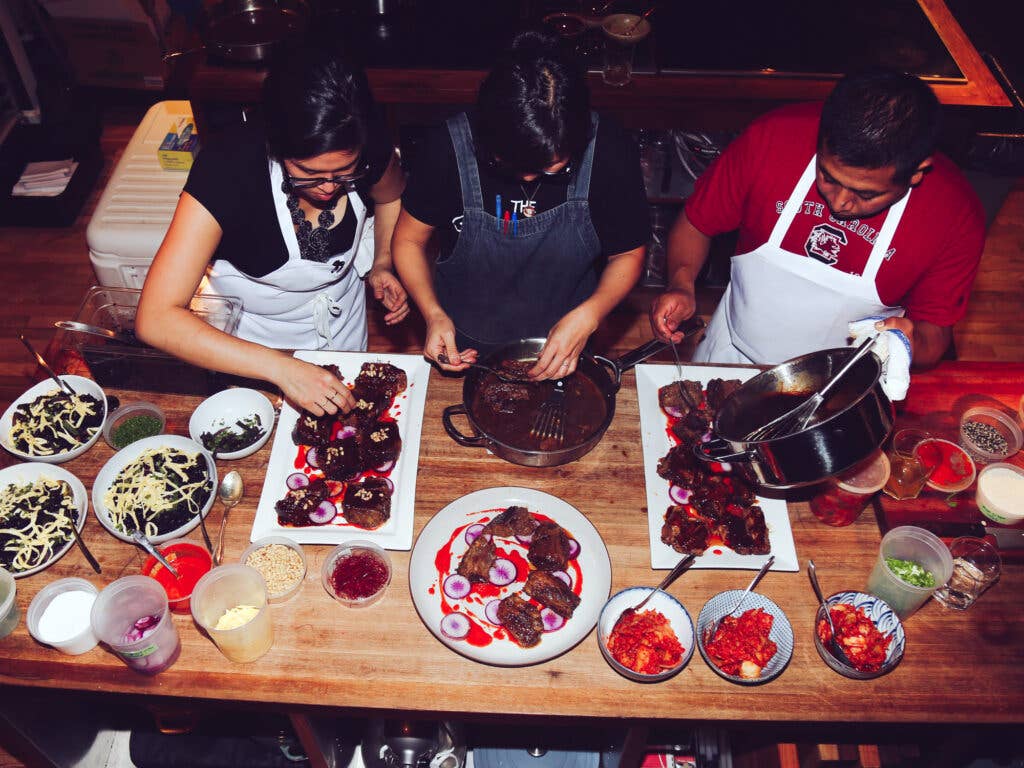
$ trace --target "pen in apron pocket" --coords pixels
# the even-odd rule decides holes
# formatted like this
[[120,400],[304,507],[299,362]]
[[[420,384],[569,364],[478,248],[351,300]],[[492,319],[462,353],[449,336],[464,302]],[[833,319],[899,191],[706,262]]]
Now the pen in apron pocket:
[[510,217],[510,213],[506,210],[503,214],[502,224],[503,226],[503,231],[507,236],[509,229]]
[[514,210],[511,215],[512,229],[512,233],[513,237],[517,237],[518,227],[518,219],[517,214]]
[[499,194],[495,196],[495,215],[497,220],[498,232],[501,233],[502,231],[502,204],[501,195]]

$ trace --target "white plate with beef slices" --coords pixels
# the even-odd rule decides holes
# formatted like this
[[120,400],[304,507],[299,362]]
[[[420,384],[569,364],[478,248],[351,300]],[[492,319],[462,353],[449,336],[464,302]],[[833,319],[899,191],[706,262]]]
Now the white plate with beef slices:
[[[566,501],[538,490],[516,487],[482,489],[458,498],[439,511],[423,528],[411,553],[409,577],[410,591],[419,616],[432,634],[454,651],[476,661],[499,666],[524,666],[547,661],[573,648],[591,632],[611,591],[611,564],[604,542],[590,521]],[[532,519],[530,535],[487,526],[510,506],[526,508],[520,519]],[[525,611],[533,622],[526,641],[536,643],[524,647],[505,625],[507,611]],[[492,556],[467,576],[458,572],[474,544],[493,544]],[[557,553],[543,546],[544,540],[558,540]]]
[[[640,417],[652,569],[670,569],[685,555],[663,542],[661,537],[667,510],[680,501],[670,495],[671,483],[657,474],[658,463],[676,443],[671,435],[671,419],[659,405],[659,389],[678,380],[678,368],[674,365],[641,364],[635,368]],[[768,498],[758,495],[754,503],[763,511],[770,550],[761,554],[740,554],[713,537],[709,545],[693,564],[694,568],[759,569],[771,553],[777,557],[771,570],[797,572],[799,568],[786,502],[782,499]],[[705,389],[712,379],[738,379],[744,382],[759,373],[760,369],[743,367],[684,366],[682,379],[700,382]]]
[[[337,365],[345,384],[352,388],[364,364],[389,364],[404,372],[406,386],[377,418],[369,418],[361,426],[348,428],[332,417],[320,425],[331,438],[319,446],[312,445],[314,430],[300,431],[302,443],[293,439],[301,414],[287,402],[282,407],[251,535],[251,541],[267,536],[284,536],[302,544],[336,544],[355,539],[370,540],[388,550],[409,550],[412,544],[416,482],[422,422],[430,369],[424,357],[413,355],[318,351],[297,351],[295,357],[320,365]],[[360,438],[367,445],[386,445],[395,439],[397,433],[401,448],[396,459],[378,467],[361,468],[346,480],[330,479],[328,475],[347,476],[344,466],[348,456],[359,451]],[[283,524],[278,512],[278,503],[287,498],[298,501],[284,517],[290,524]],[[303,497],[319,499],[302,515]],[[346,515],[346,500],[351,504],[351,513]]]

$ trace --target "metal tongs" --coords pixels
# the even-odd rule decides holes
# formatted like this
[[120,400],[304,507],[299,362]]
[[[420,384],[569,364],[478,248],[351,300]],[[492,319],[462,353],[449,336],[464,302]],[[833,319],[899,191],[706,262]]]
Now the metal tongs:
[[850,359],[816,392],[794,408],[752,431],[745,437],[745,441],[760,441],[783,437],[787,435],[799,432],[805,428],[826,398],[848,371],[871,350],[878,336],[874,336],[865,340],[858,346]]

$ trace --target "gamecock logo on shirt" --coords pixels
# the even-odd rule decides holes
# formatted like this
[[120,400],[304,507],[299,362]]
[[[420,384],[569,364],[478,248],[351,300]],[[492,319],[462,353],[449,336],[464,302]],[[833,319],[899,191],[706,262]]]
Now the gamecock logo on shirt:
[[849,242],[844,230],[828,224],[819,224],[813,227],[805,243],[805,251],[808,256],[830,265],[834,264],[838,261],[840,249]]

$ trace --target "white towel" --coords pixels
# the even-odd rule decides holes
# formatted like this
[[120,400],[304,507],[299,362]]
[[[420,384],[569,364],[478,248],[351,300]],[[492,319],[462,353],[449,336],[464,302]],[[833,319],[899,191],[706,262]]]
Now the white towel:
[[887,397],[892,401],[904,400],[910,384],[911,346],[905,334],[898,329],[888,329],[882,332],[875,327],[875,323],[887,319],[882,316],[872,316],[848,323],[848,329],[855,345],[865,338],[878,337],[871,351],[881,360],[882,370],[880,382]]

